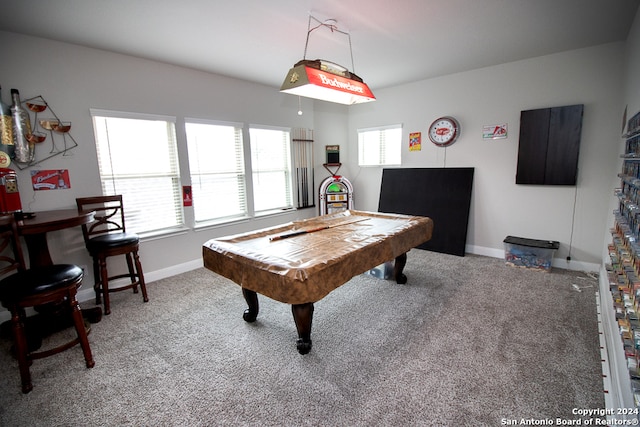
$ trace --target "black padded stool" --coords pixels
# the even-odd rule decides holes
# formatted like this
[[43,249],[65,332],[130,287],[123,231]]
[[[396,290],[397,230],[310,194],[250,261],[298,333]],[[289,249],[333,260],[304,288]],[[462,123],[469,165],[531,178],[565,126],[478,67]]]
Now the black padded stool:
[[[62,264],[26,269],[22,250],[20,245],[16,225],[12,215],[2,215],[0,221],[0,273],[5,277],[0,282],[0,303],[10,311],[15,351],[19,367],[23,393],[28,393],[33,389],[29,367],[33,360],[50,356],[66,350],[78,344],[82,347],[87,368],[91,368],[95,365],[92,355],[81,311],[76,298],[77,289],[81,287],[84,274],[82,269],[76,265]],[[25,308],[53,304],[61,306],[61,313],[71,317],[77,334],[77,338],[51,349],[40,351],[30,351],[27,344],[27,333],[25,329],[26,315]],[[12,271],[18,271],[8,276]]]
[[[149,302],[141,263],[138,255],[139,243],[138,234],[126,232],[123,206],[121,194],[113,196],[101,196],[81,198],[76,199],[78,210],[82,212],[95,212],[95,222],[82,226],[86,247],[93,259],[94,277],[94,287],[96,294],[96,304],[100,304],[102,295],[104,299],[104,315],[110,314],[110,306],[109,293],[133,288],[134,293],[138,293],[138,284],[141,288],[144,302]],[[107,267],[107,257],[125,255],[128,268],[128,272],[124,274],[109,275]],[[129,278],[130,283],[114,288],[109,287],[109,282],[121,278]]]

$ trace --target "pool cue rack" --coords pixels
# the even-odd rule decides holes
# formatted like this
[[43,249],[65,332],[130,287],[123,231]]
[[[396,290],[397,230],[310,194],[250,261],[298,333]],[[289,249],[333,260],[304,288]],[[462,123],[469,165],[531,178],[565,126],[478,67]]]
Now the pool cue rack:
[[295,128],[293,132],[292,144],[293,166],[295,176],[296,194],[296,207],[299,209],[304,208],[315,207],[314,192],[315,185],[314,181],[313,134],[313,130],[309,129]]

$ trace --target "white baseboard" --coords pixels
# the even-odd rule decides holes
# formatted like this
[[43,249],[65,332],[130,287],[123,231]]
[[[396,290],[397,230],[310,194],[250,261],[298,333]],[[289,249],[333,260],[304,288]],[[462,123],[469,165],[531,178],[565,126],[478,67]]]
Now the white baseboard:
[[[148,283],[170,277],[193,270],[203,267],[203,263],[202,259],[195,260],[180,264],[171,266],[163,269],[144,273],[146,283]],[[77,297],[79,302],[84,302],[95,298],[95,293],[92,286],[84,287],[78,292]]]
[[499,249],[470,245],[466,245],[465,248],[466,253],[497,258],[504,258],[505,253],[503,249]]
[[[576,261],[567,261],[566,259],[554,258],[552,262],[552,267],[575,271],[590,272],[598,272],[600,268],[600,264],[591,263]],[[466,245],[465,249],[467,253],[478,255],[504,259],[505,255],[504,249],[500,249],[481,247],[480,246]]]
[[[145,272],[145,280],[149,283],[203,267],[203,263],[202,259],[198,259],[172,266],[159,270],[149,272]],[[600,265],[596,264],[574,261],[567,262],[565,259],[553,259],[553,267],[578,271],[593,272],[599,270]],[[465,249],[467,253],[496,258],[504,258],[505,254],[503,249],[488,248],[479,246],[467,245]],[[89,301],[95,298],[95,294],[92,286],[84,286],[78,293],[77,297],[79,302],[84,302]],[[0,323],[10,319],[10,314],[3,308],[0,312]]]
[[[202,259],[195,260],[180,264],[171,266],[163,269],[149,272],[145,272],[145,281],[148,283],[170,277],[193,270],[203,267],[203,263]],[[81,303],[95,299],[95,293],[92,286],[83,286],[77,294],[77,300]],[[0,312],[0,322],[10,320],[10,314],[6,309],[2,308]]]

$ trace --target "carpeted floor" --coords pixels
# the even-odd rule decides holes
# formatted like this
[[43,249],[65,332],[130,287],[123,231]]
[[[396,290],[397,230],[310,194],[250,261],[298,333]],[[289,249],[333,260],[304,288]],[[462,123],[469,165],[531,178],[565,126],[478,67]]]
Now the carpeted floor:
[[246,307],[239,287],[204,268],[149,284],[150,303],[142,303],[142,296],[126,292],[112,295],[112,314],[93,326],[89,337],[96,364],[93,369],[86,369],[79,347],[32,363],[33,392],[21,395],[17,363],[10,357],[8,339],[0,342],[0,425],[13,426],[394,426],[497,426],[516,419],[576,419],[573,408],[604,408],[596,310],[597,279],[584,274],[559,270],[546,273],[505,266],[504,260],[468,255],[464,258],[412,249],[405,271],[410,280],[406,286],[360,274],[315,305],[311,353],[302,357],[295,349],[296,332],[289,306],[261,297],[260,315],[253,325],[243,322],[242,313]]

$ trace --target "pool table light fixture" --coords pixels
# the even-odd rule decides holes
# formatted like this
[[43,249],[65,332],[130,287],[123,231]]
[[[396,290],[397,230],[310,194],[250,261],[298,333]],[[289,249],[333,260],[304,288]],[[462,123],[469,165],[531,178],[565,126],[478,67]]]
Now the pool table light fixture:
[[[328,28],[333,32],[338,32],[348,36],[353,70],[353,55],[351,44],[350,34],[342,31],[337,28],[335,20],[331,19],[322,22],[310,15],[309,20],[308,30],[303,59],[299,61],[289,70],[281,87],[280,92],[348,105],[373,101],[376,99],[372,92],[364,81],[352,71],[335,63],[321,59],[307,60],[306,56],[309,39],[309,35],[315,30],[322,27]],[[316,21],[318,25],[311,29],[312,20]]]
[[347,105],[375,101],[375,97],[367,85],[360,77],[341,66],[324,60],[307,60],[303,59],[294,65],[287,74],[280,91],[285,93]]

